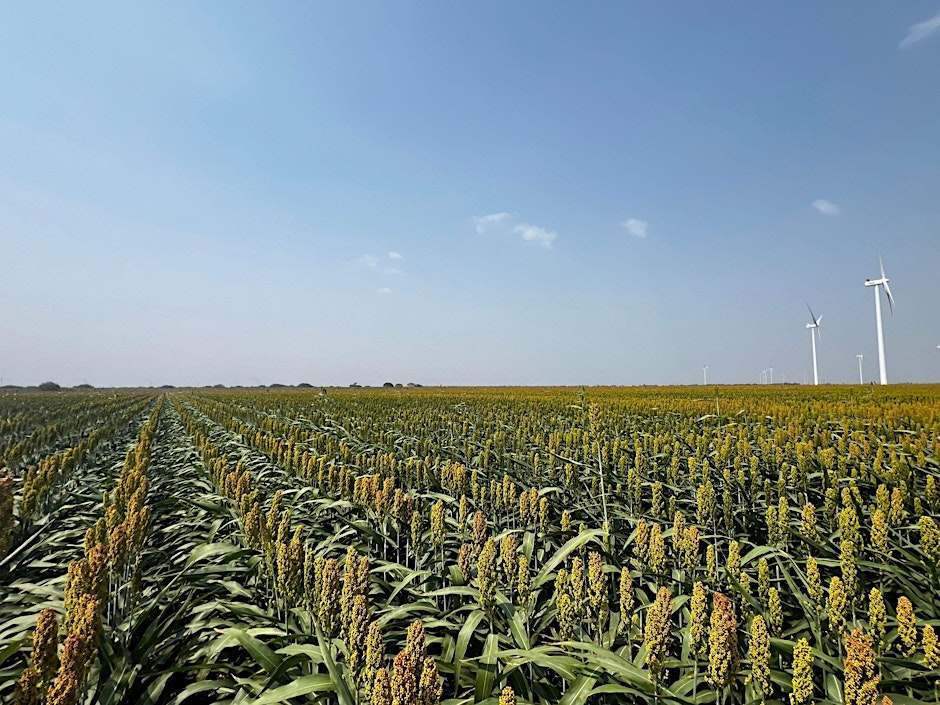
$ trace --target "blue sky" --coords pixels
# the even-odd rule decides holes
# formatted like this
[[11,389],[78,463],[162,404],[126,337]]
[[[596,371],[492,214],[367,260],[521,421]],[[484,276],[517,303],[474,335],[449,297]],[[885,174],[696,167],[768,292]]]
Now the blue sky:
[[5,383],[200,384],[420,382],[426,384],[674,384],[699,382],[707,361],[710,383],[755,382],[768,366],[791,382],[812,377],[807,301],[823,318],[819,377],[828,382],[857,381],[857,353],[864,353],[866,380],[878,372],[873,301],[864,279],[877,276],[880,248],[898,305],[884,323],[890,381],[940,381],[940,1],[900,3],[198,3],[127,5],[16,4],[6,7],[0,37],[0,258],[0,375]]

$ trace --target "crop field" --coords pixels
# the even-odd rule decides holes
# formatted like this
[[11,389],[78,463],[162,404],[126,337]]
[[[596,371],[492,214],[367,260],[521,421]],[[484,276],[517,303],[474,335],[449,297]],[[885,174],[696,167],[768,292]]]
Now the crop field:
[[708,388],[225,390],[27,393],[0,395],[0,662],[0,701],[20,704],[129,703],[339,703],[346,705],[666,703],[907,704],[938,701],[940,674],[940,387],[807,387],[765,386]]

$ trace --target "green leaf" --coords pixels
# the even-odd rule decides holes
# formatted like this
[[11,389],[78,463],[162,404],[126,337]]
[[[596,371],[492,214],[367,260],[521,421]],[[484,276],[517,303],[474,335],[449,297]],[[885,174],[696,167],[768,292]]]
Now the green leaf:
[[489,634],[487,639],[477,672],[474,694],[474,703],[479,703],[491,696],[494,684],[496,680],[497,666],[498,640],[497,635]]
[[327,692],[334,691],[335,687],[332,676],[327,674],[318,674],[299,677],[288,684],[269,691],[253,701],[253,705],[267,705],[284,702],[294,698],[317,692]]
[[568,689],[560,701],[558,705],[583,705],[591,694],[597,678],[587,675],[580,675]]
[[592,529],[585,531],[570,539],[554,553],[550,559],[544,565],[532,583],[532,590],[536,589],[549,580],[553,571],[572,553],[592,540],[603,536],[604,533],[602,529]]
[[276,653],[259,640],[242,629],[231,627],[223,631],[224,634],[234,639],[243,646],[261,667],[270,675],[276,672],[281,662],[281,660]]

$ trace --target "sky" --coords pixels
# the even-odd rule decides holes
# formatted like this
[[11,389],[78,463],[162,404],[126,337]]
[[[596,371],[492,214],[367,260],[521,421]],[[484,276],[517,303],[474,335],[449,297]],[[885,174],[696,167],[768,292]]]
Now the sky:
[[713,383],[756,383],[773,366],[775,382],[813,380],[808,304],[822,319],[818,366],[822,382],[856,382],[861,353],[867,382],[878,375],[873,297],[864,279],[878,277],[880,251],[896,302],[883,321],[890,382],[940,381],[940,2],[866,3],[789,3],[495,2],[95,3],[17,3],[6,6],[0,35],[0,376],[3,384],[200,385],[421,383],[426,385],[677,384]]

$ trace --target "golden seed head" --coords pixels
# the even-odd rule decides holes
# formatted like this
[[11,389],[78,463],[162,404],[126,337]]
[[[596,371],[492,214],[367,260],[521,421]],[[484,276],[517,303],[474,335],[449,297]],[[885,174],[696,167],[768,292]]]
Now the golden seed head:
[[812,702],[813,692],[813,663],[814,659],[811,646],[806,638],[800,638],[793,649],[792,682],[792,691],[790,695],[790,705],[807,705]]
[[593,551],[589,553],[588,568],[588,599],[595,619],[599,627],[606,621],[608,604],[608,588],[603,559],[600,553]]
[[748,651],[748,658],[751,664],[751,670],[745,682],[753,682],[758,685],[764,698],[772,692],[772,686],[770,680],[770,637],[763,617],[758,615],[752,620]]
[[721,689],[730,683],[737,668],[739,658],[737,644],[737,623],[731,601],[721,593],[715,593],[713,608],[710,620],[709,633],[709,665],[706,679],[712,687]]
[[414,661],[408,651],[406,650],[401,652],[395,657],[393,674],[391,680],[391,701],[397,705],[410,705],[416,702],[418,693],[415,671],[419,664]]
[[716,550],[713,544],[709,544],[706,549],[706,574],[709,582],[714,585],[717,581],[717,563]]
[[868,619],[869,625],[875,644],[876,648],[880,649],[883,642],[886,631],[887,619],[886,606],[881,592],[876,588],[872,588],[869,594],[869,604]]
[[922,551],[930,563],[936,568],[940,568],[940,529],[934,519],[926,515],[920,517],[918,524],[920,535],[920,546]]
[[876,657],[871,636],[857,628],[846,636],[845,646],[846,652],[843,664],[844,692],[844,705],[875,705],[877,697],[877,687],[882,677],[877,674]]
[[898,624],[898,635],[901,641],[900,653],[905,657],[910,657],[916,649],[917,645],[917,635],[916,622],[912,602],[905,596],[901,596],[898,600],[896,613]]
[[386,668],[381,668],[376,672],[371,691],[372,697],[372,705],[392,705],[392,697],[390,681]]
[[650,530],[649,541],[647,556],[647,562],[648,566],[653,573],[659,575],[665,573],[666,563],[665,543],[662,534],[661,526],[657,523],[653,523]]
[[477,511],[474,515],[473,522],[473,541],[475,549],[477,553],[481,550],[488,537],[487,521],[485,516],[481,511]]
[[706,591],[703,582],[695,582],[690,602],[689,628],[690,632],[690,649],[697,658],[705,655],[707,647],[708,620]]
[[644,638],[644,642],[647,650],[645,663],[649,669],[651,679],[657,680],[663,668],[670,635],[670,620],[672,608],[671,591],[665,587],[660,587],[656,599],[647,611]]
[[498,705],[516,705],[517,701],[516,696],[512,687],[506,685],[503,689],[499,697]]
[[428,657],[424,660],[418,686],[418,705],[440,705],[443,690],[443,686],[440,678],[435,658]]
[[516,590],[518,595],[520,605],[523,609],[527,609],[531,594],[531,577],[529,563],[529,559],[523,554],[519,560]]
[[823,605],[823,590],[817,562],[814,557],[809,556],[806,563],[807,583],[807,588],[808,594],[812,600],[817,611],[821,609]]
[[830,583],[826,608],[830,629],[835,635],[840,635],[845,631],[848,602],[848,598],[844,586],[840,577],[834,576]]
[[40,677],[33,668],[27,667],[22,672],[16,683],[14,693],[14,705],[37,705],[41,702]]
[[33,635],[33,645],[30,659],[40,682],[46,686],[52,682],[59,664],[58,654],[59,632],[59,626],[56,613],[51,607],[41,611],[38,618],[36,628]]
[[438,500],[431,508],[430,518],[432,543],[436,546],[443,546],[447,533],[445,508],[442,501]]
[[645,519],[641,518],[637,523],[634,540],[633,551],[634,557],[640,565],[645,564],[648,550],[649,540],[649,526]]
[[922,642],[924,654],[923,663],[928,669],[935,670],[940,668],[940,647],[936,633],[932,625],[926,624],[923,629],[923,635]]
[[817,527],[815,506],[811,503],[804,504],[801,514],[801,532],[807,537],[813,540],[819,540]]
[[501,558],[504,576],[506,584],[511,586],[517,572],[517,563],[518,549],[515,535],[510,533],[505,535],[501,541]]
[[741,577],[740,558],[740,546],[737,540],[732,540],[729,545],[728,556],[726,567],[727,574],[730,580],[735,580],[739,582]]
[[629,571],[626,567],[622,569],[619,587],[620,631],[626,631],[629,627],[632,617],[635,601],[633,590],[633,580]]
[[336,636],[340,623],[341,592],[340,583],[340,572],[338,562],[334,559],[327,559],[323,565],[323,571],[320,579],[321,583],[319,595],[318,615],[321,628],[329,636]]
[[578,617],[571,596],[567,593],[562,593],[556,597],[556,604],[557,618],[559,626],[559,636],[562,641],[567,641],[572,639],[574,631],[578,621]]
[[479,601],[482,608],[489,613],[495,605],[497,583],[496,560],[496,545],[494,539],[490,537],[486,541],[479,555],[477,566],[477,577],[479,592]]
[[779,593],[777,587],[771,587],[768,592],[768,605],[767,609],[771,628],[775,634],[780,635],[783,629],[783,611]]

